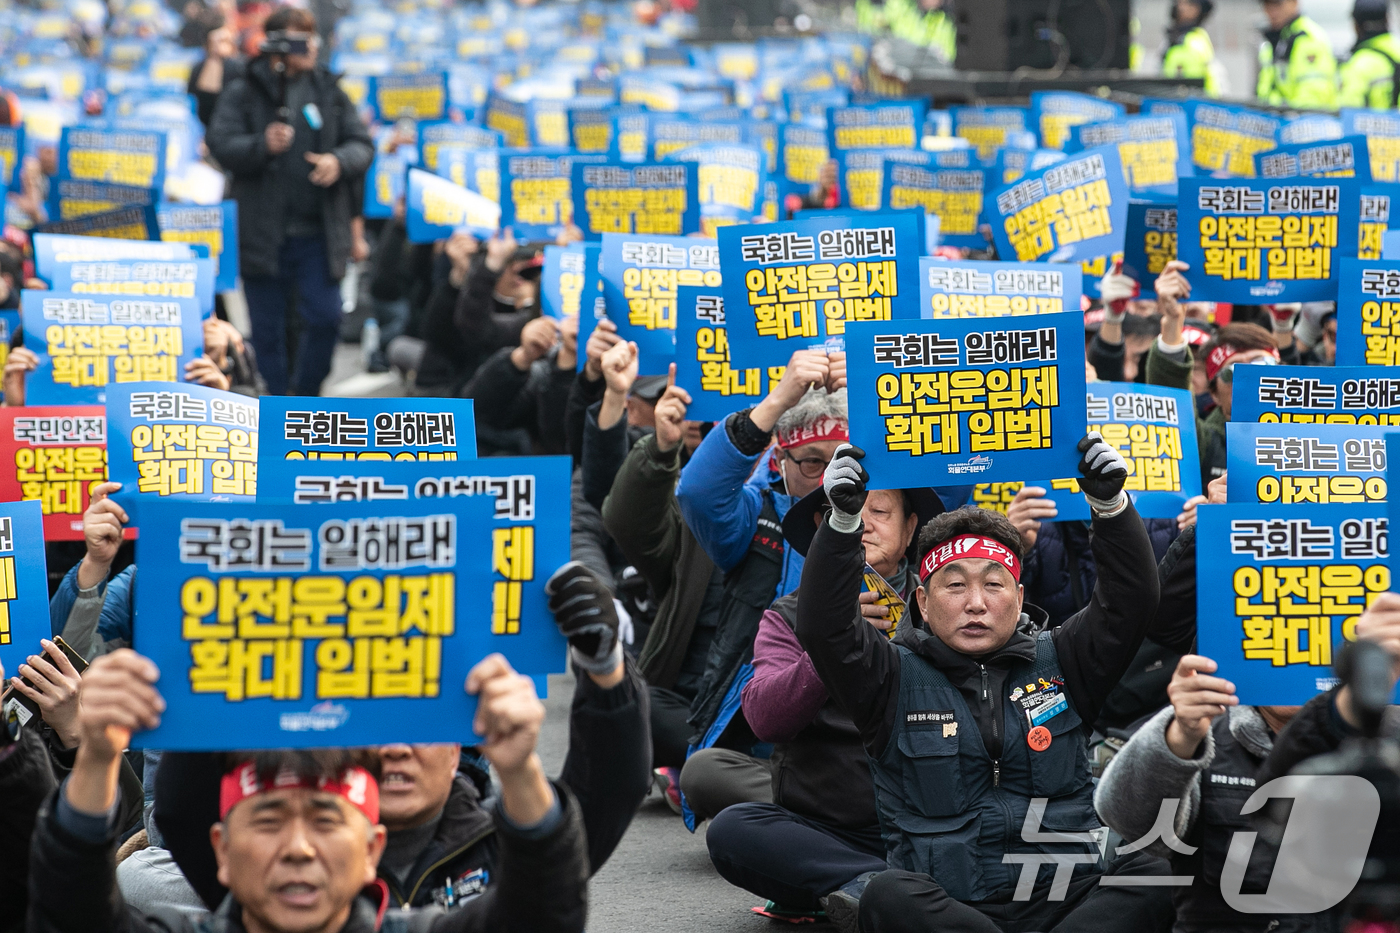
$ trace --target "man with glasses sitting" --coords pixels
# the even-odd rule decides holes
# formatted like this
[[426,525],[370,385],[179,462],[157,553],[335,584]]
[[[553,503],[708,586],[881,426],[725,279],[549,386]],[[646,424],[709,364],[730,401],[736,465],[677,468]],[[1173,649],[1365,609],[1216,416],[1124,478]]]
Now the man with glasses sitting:
[[791,504],[821,486],[823,473],[836,447],[848,438],[844,354],[802,349],[791,356],[781,380],[758,406],[731,415],[707,435],[681,473],[676,495],[683,519],[718,570],[705,597],[700,619],[715,621],[700,686],[688,710],[692,752],[679,778],[686,821],[690,829],[732,803],[772,801],[771,780],[764,748],[760,748],[740,709],[740,693],[752,675],[753,644],[762,614],[773,600],[795,590],[801,576],[803,556],[785,544],[781,523]]

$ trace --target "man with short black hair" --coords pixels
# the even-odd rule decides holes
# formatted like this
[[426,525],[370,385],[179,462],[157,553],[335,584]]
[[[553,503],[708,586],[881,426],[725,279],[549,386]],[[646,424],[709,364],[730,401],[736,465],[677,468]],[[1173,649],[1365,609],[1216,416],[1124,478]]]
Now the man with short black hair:
[[[824,899],[827,916],[844,931],[938,930],[942,933],[1064,929],[1144,933],[1170,923],[1170,897],[1154,887],[1102,887],[1086,738],[1100,708],[1133,657],[1157,608],[1158,586],[1153,553],[1141,520],[1122,489],[1128,470],[1118,451],[1093,432],[1080,441],[1080,485],[1093,515],[1093,551],[1100,572],[1090,604],[1058,628],[1048,629],[1044,611],[1025,602],[1020,577],[1025,548],[1015,527],[1000,513],[971,507],[937,516],[920,533],[917,602],[928,629],[902,628],[891,643],[856,613],[863,573],[861,514],[870,480],[857,447],[839,448],[823,480],[832,511],[818,529],[805,561],[796,633],[832,698],[859,728],[871,766],[888,870],[854,879]],[[1109,869],[1138,875],[1167,873],[1161,860],[1125,858]]]

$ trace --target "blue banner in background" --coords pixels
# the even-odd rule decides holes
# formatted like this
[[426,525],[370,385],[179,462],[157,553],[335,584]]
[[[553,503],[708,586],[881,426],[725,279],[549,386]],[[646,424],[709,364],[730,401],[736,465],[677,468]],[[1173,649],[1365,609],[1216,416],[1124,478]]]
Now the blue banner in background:
[[1263,180],[1191,178],[1181,180],[1178,204],[1178,257],[1191,266],[1185,274],[1192,287],[1192,299],[1247,304],[1334,300],[1337,295],[1342,257],[1355,256],[1359,221],[1359,182],[1353,179],[1298,179],[1283,183]]
[[67,126],[62,129],[58,150],[58,177],[64,179],[87,180],[158,189],[163,188],[166,174],[167,137],[164,131],[115,130],[86,126]]
[[141,205],[131,205],[97,213],[91,213],[69,219],[51,221],[37,226],[36,231],[49,234],[154,240],[160,239],[160,232],[154,204]]
[[1231,420],[1245,422],[1263,422],[1383,425],[1400,425],[1400,378],[1394,368],[1379,366],[1337,366],[1331,367],[1242,365],[1234,367]]
[[48,610],[49,597],[41,502],[35,500],[0,503],[0,660],[6,677],[19,676],[18,667],[30,655],[44,653],[39,640],[53,637]]
[[1197,591],[1198,621],[1198,653],[1218,662],[1216,675],[1233,682],[1242,705],[1300,705],[1337,685],[1332,666],[1345,643],[1354,638],[1354,623],[1374,597],[1390,588],[1386,505],[1304,505],[1281,510],[1275,505],[1232,503],[1200,506],[1197,531],[1198,566],[1212,569],[1199,575]]
[[605,233],[634,233],[678,236],[698,232],[700,228],[700,207],[697,166],[687,163],[646,164],[624,163],[590,164],[575,162],[572,172],[573,221],[587,239],[597,240]]
[[[601,272],[607,317],[616,325],[619,337],[637,343],[641,355],[640,375],[664,374],[675,357],[675,339],[678,311],[678,288],[685,285],[715,288],[721,285],[720,261],[714,240],[685,237],[668,237],[614,234],[603,234],[601,248]],[[580,339],[584,340],[582,321]]]
[[1071,264],[1017,263],[964,260],[952,261],[925,257],[920,260],[920,296],[921,318],[1001,317],[1077,311],[1081,304],[1082,270]]
[[1367,260],[1343,259],[1341,263],[1340,282],[1337,298],[1336,366],[1394,366],[1400,363],[1400,262],[1393,260]]
[[1357,259],[1383,259],[1385,234],[1400,227],[1400,185],[1393,183],[1362,184],[1361,191]]
[[1386,112],[1345,108],[1340,111],[1343,132],[1346,136],[1359,135],[1366,137],[1372,179],[1378,182],[1400,182],[1400,115],[1393,111]]
[[710,237],[721,226],[752,221],[763,212],[763,199],[767,178],[766,157],[761,147],[746,145],[708,145],[690,147],[676,152],[667,157],[668,162],[694,163],[700,209],[700,232]]
[[1127,184],[1133,194],[1175,196],[1178,178],[1192,176],[1193,171],[1184,113],[1133,116],[1106,123],[1082,125],[1071,128],[1066,151],[1071,153],[1111,144],[1117,148]]
[[107,389],[107,425],[108,479],[124,484],[118,498],[127,505],[142,494],[190,501],[253,502],[257,494],[259,400],[197,384],[174,385],[146,382],[115,385]]
[[[950,107],[954,134],[969,141],[977,151],[980,158],[985,160],[993,158],[998,150],[1015,134],[1026,134],[1031,130],[1030,117],[1028,107]],[[1031,149],[1035,147],[1035,137],[1032,132],[1029,140]]]
[[485,196],[440,177],[417,169],[409,169],[406,190],[406,227],[408,241],[416,243],[428,243],[447,238],[459,230],[481,238],[489,238],[499,229],[501,208]]
[[[1176,519],[1188,499],[1203,493],[1193,397],[1187,390],[1135,383],[1091,382],[1086,386],[1087,430],[1096,431],[1122,454],[1129,472],[1124,488],[1141,517],[1149,519]],[[1090,521],[1090,509],[1080,490],[1077,471],[1063,478],[1031,481],[1031,485],[1044,488],[1058,509],[1054,521]]]
[[1155,299],[1155,282],[1167,263],[1177,258],[1177,213],[1176,200],[1168,201],[1134,201],[1129,204],[1124,249],[1122,272],[1140,285],[1139,299]]
[[816,348],[841,349],[848,325],[853,322],[917,318],[920,239],[915,211],[823,216],[768,225],[724,228],[718,232],[719,256],[729,273],[724,284],[728,337],[737,357],[750,365],[785,365],[794,350]]
[[168,242],[182,242],[203,244],[209,249],[209,258],[215,263],[214,291],[226,292],[236,289],[240,266],[239,262],[237,201],[226,200],[219,204],[206,206],[200,205],[165,203],[159,205],[157,213],[161,239]]
[[1128,203],[1128,194],[1116,148],[1109,146],[1079,153],[1047,167],[1027,172],[1020,180],[988,197],[987,209],[1000,257],[1022,261],[1078,261],[1122,251]]
[[953,319],[860,323],[849,328],[846,337],[851,442],[866,451],[864,465],[872,477],[871,488],[957,485],[1075,474],[1080,456],[1075,446],[1085,433],[1083,327],[1082,314],[1076,311],[1017,320]]
[[140,502],[134,516],[144,532],[137,547],[143,581],[136,594],[135,648],[156,663],[164,675],[158,685],[168,705],[158,728],[133,737],[143,747],[170,749],[240,749],[469,740],[475,700],[462,689],[470,667],[491,651],[488,627],[479,623],[490,611],[492,501],[464,496],[455,500],[310,506]]
[[0,127],[0,187],[13,191],[21,190],[21,169],[25,152],[25,130],[22,125],[17,127]]
[[195,258],[197,253],[190,244],[36,233],[32,238],[36,275],[53,287],[55,273],[59,267],[78,262],[86,263],[125,260],[137,260],[159,262],[172,262]]
[[1356,178],[1364,182],[1372,181],[1369,157],[1365,138],[1361,136],[1287,145],[1255,155],[1255,174],[1262,179],[1278,179],[1302,176]]
[[47,203],[48,216],[51,221],[63,221],[95,214],[101,214],[129,206],[145,207],[155,205],[161,200],[161,192],[156,189],[68,179],[50,181]]
[[594,164],[606,161],[603,155],[582,155],[563,150],[531,150],[521,151],[503,150],[500,155],[501,227],[511,227],[518,240],[554,239],[572,222],[574,205],[571,190],[572,167],[576,164]]
[[[54,292],[69,292],[100,300],[118,297],[153,300],[174,298],[195,300],[203,317],[212,314],[214,306],[214,278],[213,261],[206,258],[194,258],[170,260],[131,258],[116,260],[79,260],[52,263],[48,280]],[[193,252],[199,244],[173,244],[160,244],[174,248],[182,246]],[[195,346],[202,347],[202,341]]]
[[916,148],[919,144],[928,103],[925,99],[906,99],[827,108],[826,123],[829,150],[834,153],[857,149]]
[[501,148],[502,144],[501,133],[468,123],[457,123],[449,121],[428,121],[419,124],[417,130],[418,164],[427,171],[437,173],[439,160],[443,154],[450,150],[470,151]]
[[369,102],[377,119],[384,122],[394,122],[400,119],[419,121],[440,120],[446,116],[448,103],[447,72],[436,71],[411,74],[393,74],[371,77],[369,83]]
[[24,290],[20,296],[25,345],[39,357],[39,365],[27,375],[25,402],[30,405],[80,405],[105,403],[109,384],[145,382],[183,383],[186,364],[203,353],[201,313],[194,299],[104,297],[58,292]]
[[1254,155],[1277,147],[1282,121],[1272,114],[1247,108],[1193,100],[1178,103],[1186,115],[1190,136],[1190,148],[1193,164],[1203,175],[1218,172],[1237,177],[1251,177],[1254,172]]
[[[980,167],[926,169],[915,165],[887,162],[884,167],[881,207],[894,210],[916,207],[938,218],[940,242],[945,245],[974,248],[986,248],[986,242],[979,229],[979,220],[984,208],[983,201],[986,178]],[[953,150],[940,156],[972,157],[972,150]]]
[[1387,500],[1387,461],[1385,437],[1389,427],[1381,426],[1228,422],[1226,428],[1228,459],[1228,497],[1231,502],[1255,502],[1288,506],[1336,503],[1378,503]]
[[1063,150],[1069,140],[1071,127],[1083,124],[1108,122],[1125,116],[1124,106],[1089,95],[1072,92],[1050,91],[1031,92],[1030,118],[1032,127],[1037,134],[1041,145],[1049,149]]

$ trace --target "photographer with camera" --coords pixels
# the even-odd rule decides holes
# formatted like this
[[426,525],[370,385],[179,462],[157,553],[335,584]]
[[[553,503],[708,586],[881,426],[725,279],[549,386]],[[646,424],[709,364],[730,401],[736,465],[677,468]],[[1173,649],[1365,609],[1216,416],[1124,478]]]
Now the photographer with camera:
[[[212,155],[232,176],[232,196],[238,203],[241,268],[253,330],[252,342],[270,393],[315,396],[328,373],[341,319],[340,283],[352,250],[353,182],[364,174],[374,154],[369,134],[331,72],[316,63],[320,44],[314,17],[306,11],[282,6],[265,23],[267,39],[242,78],[227,85],[216,103],[206,138]],[[289,376],[285,313],[292,293],[302,322],[294,377]]]

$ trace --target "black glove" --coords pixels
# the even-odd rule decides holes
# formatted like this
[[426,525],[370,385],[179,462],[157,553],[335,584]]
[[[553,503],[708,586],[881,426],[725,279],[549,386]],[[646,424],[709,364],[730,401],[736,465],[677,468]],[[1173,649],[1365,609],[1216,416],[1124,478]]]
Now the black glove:
[[571,561],[558,569],[545,584],[545,591],[549,598],[548,605],[562,634],[568,639],[575,663],[590,673],[607,674],[614,670],[620,660],[619,621],[611,592],[595,574],[580,562]]
[[1098,431],[1089,431],[1078,444],[1078,450],[1084,453],[1078,468],[1083,477],[1078,482],[1091,507],[1100,512],[1113,512],[1120,506],[1119,501],[1128,472],[1124,459],[1116,448],[1106,443]]
[[833,510],[830,523],[835,529],[849,533],[858,527],[862,510],[867,497],[868,474],[859,462],[865,455],[864,451],[849,444],[842,444],[836,450],[824,474],[823,488]]

